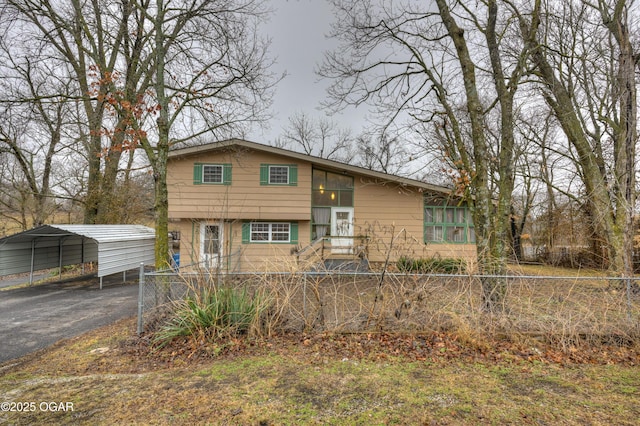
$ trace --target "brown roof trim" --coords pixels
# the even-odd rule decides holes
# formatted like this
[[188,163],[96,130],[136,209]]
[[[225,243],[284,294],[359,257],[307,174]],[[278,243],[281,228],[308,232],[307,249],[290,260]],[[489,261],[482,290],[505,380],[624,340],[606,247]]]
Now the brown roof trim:
[[240,146],[246,148],[275,154],[311,163],[323,167],[344,172],[348,172],[367,176],[373,178],[402,185],[411,186],[434,192],[450,195],[453,189],[442,186],[435,185],[412,179],[376,171],[336,161],[313,156],[289,150],[240,139],[230,139],[221,141],[189,147],[176,149],[169,152],[168,159],[183,157],[202,153],[215,151],[235,146]]

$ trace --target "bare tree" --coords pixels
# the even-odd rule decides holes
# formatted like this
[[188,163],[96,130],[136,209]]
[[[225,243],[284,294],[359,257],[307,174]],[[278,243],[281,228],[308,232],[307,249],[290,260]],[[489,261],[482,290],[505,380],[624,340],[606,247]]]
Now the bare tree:
[[365,168],[391,174],[399,175],[408,172],[407,165],[414,159],[408,148],[410,144],[396,136],[392,137],[384,133],[380,135],[362,134],[356,140],[356,163]]
[[249,125],[266,119],[272,89],[278,79],[267,70],[271,62],[267,56],[268,43],[258,38],[257,27],[268,11],[262,1],[246,0],[177,1],[151,0],[87,1],[67,0],[56,2],[29,0],[2,0],[4,34],[18,34],[36,41],[55,61],[66,63],[68,73],[77,84],[76,91],[68,98],[80,104],[77,131],[69,140],[80,141],[86,148],[87,169],[85,222],[111,221],[112,195],[121,186],[119,178],[129,173],[120,167],[133,167],[132,156],[124,157],[123,153],[142,149],[153,172],[157,243],[156,249],[158,266],[168,265],[166,167],[168,152],[172,147],[211,137],[242,133]]
[[[551,249],[554,245],[554,236],[558,230],[557,220],[556,191],[554,187],[554,176],[559,167],[562,156],[554,155],[554,151],[551,147],[556,136],[557,128],[552,113],[546,109],[537,106],[530,114],[528,118],[520,122],[518,131],[525,142],[523,146],[524,151],[519,164],[523,183],[528,190],[524,191],[523,198],[527,207],[522,209],[521,217],[525,220],[532,210],[545,212],[537,214],[546,218],[545,222],[541,224],[539,216],[536,222],[538,229],[537,233],[545,235],[544,242],[539,244]],[[519,230],[523,233],[526,223],[522,223]]]
[[[5,29],[4,36],[15,40],[13,48],[24,52],[30,48],[42,51],[46,56],[45,60],[61,63],[60,70],[68,73],[70,79],[76,83],[75,91],[70,95],[83,107],[77,111],[82,115],[77,117],[78,123],[83,123],[81,145],[86,151],[85,159],[88,163],[84,221],[91,224],[100,221],[100,203],[109,193],[116,175],[112,170],[118,167],[118,161],[103,161],[105,153],[118,153],[109,146],[110,140],[105,128],[108,100],[105,95],[112,87],[104,81],[110,81],[119,63],[120,47],[126,34],[127,13],[131,10],[128,0],[113,1],[93,0],[85,2],[70,0],[52,2],[41,0],[3,0],[2,24]],[[112,180],[103,187],[106,178]]]
[[625,277],[634,277],[633,250],[635,231],[634,226],[634,214],[636,199],[636,150],[638,133],[636,69],[640,60],[639,46],[633,46],[631,28],[634,24],[631,20],[630,9],[635,1],[619,0],[611,1],[599,0],[598,7],[603,23],[609,31],[617,46],[617,68],[614,83],[613,98],[618,107],[619,113],[614,119],[613,129],[615,165],[614,170],[616,217],[616,239],[610,243],[614,255],[612,260],[614,270],[621,271]]
[[[635,164],[637,132],[637,104],[635,72],[639,57],[632,44],[629,28],[631,24],[630,8],[634,2],[619,0],[608,2],[602,1],[592,4],[585,1],[548,3],[543,28],[537,36],[529,36],[526,41],[533,53],[532,58],[535,73],[542,85],[542,95],[554,113],[575,153],[575,162],[584,186],[584,196],[591,227],[597,241],[602,241],[611,270],[631,274],[631,252],[633,231],[632,214],[635,203]],[[525,34],[531,29],[525,17],[520,15],[520,22]]]
[[350,130],[339,128],[337,123],[325,117],[318,119],[313,119],[303,112],[299,112],[288,118],[288,124],[284,129],[282,136],[275,141],[276,145],[285,148],[289,148],[295,150],[300,150],[306,154],[322,158],[344,161],[347,161],[351,156],[353,141]]
[[[426,4],[399,4],[389,1],[346,0],[334,2],[339,19],[332,34],[344,42],[339,51],[328,54],[319,74],[334,80],[329,92],[335,106],[379,101],[378,111],[387,113],[392,121],[406,111],[417,120],[439,126],[445,143],[443,151],[463,176],[461,192],[466,193],[473,206],[479,265],[483,278],[483,306],[488,312],[501,309],[506,283],[497,277],[505,272],[509,249],[511,198],[514,185],[514,105],[517,89],[524,74],[528,48],[521,44],[513,43],[512,33],[518,31],[509,18],[514,13],[511,5],[506,5],[501,14],[496,0],[470,5],[460,2],[435,1],[435,9]],[[500,124],[497,135],[490,135],[486,124],[493,110]],[[530,12],[530,36],[536,32],[538,11],[536,2]]]
[[268,43],[258,38],[256,27],[267,12],[261,1],[243,0],[206,0],[171,2],[156,0],[135,2],[135,23],[128,33],[137,35],[133,39],[145,45],[148,61],[138,61],[134,54],[126,59],[137,67],[138,75],[135,104],[126,100],[116,103],[120,112],[128,118],[128,125],[135,134],[139,146],[144,150],[153,171],[154,187],[156,238],[156,267],[169,266],[168,237],[168,197],[166,180],[168,152],[172,147],[198,140],[203,136],[226,135],[233,131],[239,132],[249,124],[266,120],[273,85],[279,80],[268,71],[271,61],[267,55]]
[[407,165],[414,157],[409,150],[409,143],[397,136],[391,137],[383,132],[365,132],[354,138],[349,129],[339,129],[338,124],[327,118],[322,118],[315,120],[304,113],[298,113],[289,118],[289,122],[282,136],[275,141],[275,146],[301,151],[309,155],[346,162],[366,168],[392,174],[408,174]]
[[39,59],[38,52],[15,52],[3,41],[0,45],[0,58],[2,58],[0,88],[5,98],[0,107],[2,111],[0,122],[0,150],[10,155],[15,169],[6,175],[6,181],[12,183],[4,197],[5,207],[12,205],[20,211],[21,227],[26,230],[28,226],[38,226],[44,224],[55,210],[56,202],[52,188],[56,184],[53,180],[57,154],[65,147],[63,140],[65,127],[68,119],[69,105],[64,99],[70,90],[70,83],[66,74],[55,72],[59,63]]

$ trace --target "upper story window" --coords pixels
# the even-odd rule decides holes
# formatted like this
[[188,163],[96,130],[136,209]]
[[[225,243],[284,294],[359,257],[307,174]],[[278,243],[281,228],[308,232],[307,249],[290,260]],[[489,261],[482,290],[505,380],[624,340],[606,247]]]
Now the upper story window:
[[194,184],[211,184],[230,185],[231,183],[232,169],[231,164],[220,164],[194,163]]
[[289,184],[289,166],[269,166],[269,181],[268,179],[269,184]]
[[313,169],[312,176],[312,206],[341,207],[353,207],[354,203],[354,178],[349,175],[326,171],[319,169]]
[[202,166],[202,176],[203,174],[202,183],[223,183],[223,165],[210,165],[206,164]]
[[261,185],[282,185],[297,186],[297,165],[293,164],[261,164],[260,173],[260,181]]

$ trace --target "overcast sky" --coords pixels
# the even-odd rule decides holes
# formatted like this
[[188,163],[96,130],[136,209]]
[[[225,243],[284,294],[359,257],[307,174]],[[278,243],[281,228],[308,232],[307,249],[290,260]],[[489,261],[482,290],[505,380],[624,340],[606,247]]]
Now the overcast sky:
[[[327,81],[320,81],[314,73],[316,66],[322,62],[324,52],[336,46],[336,42],[327,38],[333,18],[331,7],[326,0],[277,0],[273,2],[275,10],[270,21],[265,27],[265,34],[271,38],[271,55],[277,58],[276,73],[286,72],[287,76],[278,85],[273,107],[275,117],[271,123],[271,128],[262,133],[262,129],[256,129],[248,135],[248,139],[267,144],[282,133],[282,127],[287,125],[289,117],[298,112],[303,112],[310,117],[321,117],[326,114],[318,109],[319,104],[326,96]],[[364,125],[364,112],[350,109],[339,116],[331,117],[342,127],[350,127],[357,134]]]

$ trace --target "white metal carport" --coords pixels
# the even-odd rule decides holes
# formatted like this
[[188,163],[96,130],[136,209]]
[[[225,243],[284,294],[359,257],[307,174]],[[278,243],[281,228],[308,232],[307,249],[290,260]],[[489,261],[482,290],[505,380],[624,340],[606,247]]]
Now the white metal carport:
[[100,279],[100,288],[102,288],[102,277],[138,267],[142,264],[154,264],[155,260],[154,248],[155,242],[155,231],[151,228],[140,225],[57,225],[45,225],[0,239],[0,276],[18,273],[30,272],[30,283],[32,283],[34,271],[90,262],[98,262],[97,275]]

